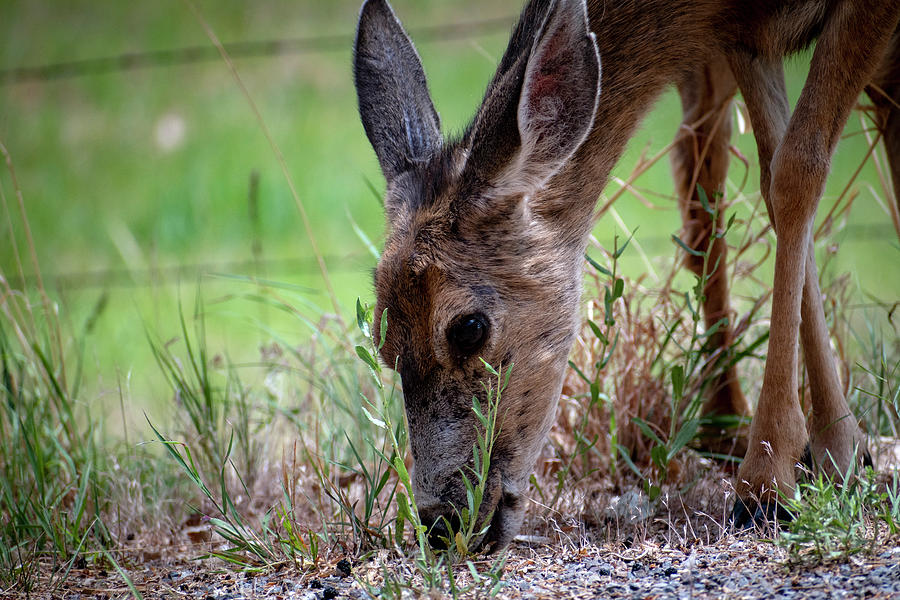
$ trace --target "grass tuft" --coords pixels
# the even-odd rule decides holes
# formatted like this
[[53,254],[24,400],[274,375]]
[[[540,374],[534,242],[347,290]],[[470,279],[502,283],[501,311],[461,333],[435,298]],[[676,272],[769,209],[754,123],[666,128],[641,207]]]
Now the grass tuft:
[[815,563],[847,559],[854,554],[877,552],[886,540],[900,533],[900,480],[896,471],[890,479],[879,482],[872,468],[868,468],[858,476],[850,475],[849,484],[841,485],[820,474],[798,484],[794,495],[783,503],[794,518],[783,527],[775,542],[788,550],[792,562]]

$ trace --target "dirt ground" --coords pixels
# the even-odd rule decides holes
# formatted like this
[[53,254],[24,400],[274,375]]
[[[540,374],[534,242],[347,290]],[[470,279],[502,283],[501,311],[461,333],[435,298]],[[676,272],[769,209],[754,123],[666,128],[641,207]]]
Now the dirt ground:
[[[712,544],[700,543],[679,546],[644,543],[627,549],[618,544],[573,546],[516,542],[509,550],[498,598],[849,598],[900,598],[900,539],[880,547],[872,553],[809,567],[790,563],[785,551],[750,534],[736,537],[729,535]],[[290,571],[256,574],[236,572],[220,561],[160,560],[125,567],[134,584],[144,598],[163,599],[197,598],[212,599],[297,599],[369,598],[361,582],[381,582],[383,558],[376,555],[366,562],[356,563],[343,559],[331,561],[305,576]],[[113,568],[75,568],[63,584],[56,588],[48,576],[43,577],[39,590],[30,598],[72,600],[129,598],[132,594],[122,578]],[[488,582],[465,595],[469,597],[487,597],[491,586]],[[457,583],[462,587],[472,583],[463,571]],[[392,566],[402,572],[412,568],[392,560]],[[6,598],[25,598],[30,596],[20,593],[2,596]],[[490,560],[477,565],[483,570],[490,568]],[[409,593],[408,597],[421,597],[422,590]]]

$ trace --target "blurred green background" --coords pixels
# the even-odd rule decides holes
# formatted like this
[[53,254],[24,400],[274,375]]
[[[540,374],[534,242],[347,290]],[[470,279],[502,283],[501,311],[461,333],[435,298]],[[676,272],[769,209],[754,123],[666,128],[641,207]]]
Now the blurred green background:
[[[118,406],[120,389],[137,410],[153,410],[169,394],[150,353],[145,332],[167,339],[179,335],[178,306],[190,315],[199,288],[208,316],[208,346],[242,364],[258,359],[258,347],[272,339],[295,345],[307,343],[314,323],[332,309],[297,210],[275,156],[225,62],[216,58],[187,64],[126,69],[61,78],[0,83],[0,140],[9,150],[18,178],[46,283],[76,341],[101,304],[103,308],[84,339],[86,400]],[[303,38],[319,41],[323,48],[234,60],[238,70],[284,155],[334,283],[345,318],[350,316],[356,299],[372,300],[371,270],[376,262],[353,223],[379,248],[385,230],[378,196],[384,184],[357,115],[349,55],[360,0],[272,0],[264,2],[205,0],[195,4],[223,43]],[[194,46],[213,48],[198,20],[184,1],[168,0],[156,2],[5,0],[0,5],[0,70]],[[475,110],[521,4],[516,0],[397,0],[392,3],[417,43],[446,132],[460,130]],[[849,271],[862,303],[875,299],[891,303],[900,298],[900,250],[883,203],[890,201],[870,160],[851,189],[860,195],[822,251],[838,245],[842,251],[827,262],[828,277]],[[611,247],[613,236],[638,227],[636,238],[648,259],[635,250],[625,259],[626,274],[637,278],[648,263],[665,273],[677,251],[670,238],[680,227],[666,158],[636,181],[638,194],[627,193],[615,204],[619,219],[608,216],[596,227],[597,240]],[[642,155],[652,155],[671,141],[680,120],[680,107],[672,90],[664,95],[613,175],[625,179]],[[2,170],[0,184],[12,217],[0,227],[0,272],[13,283],[20,277],[13,248],[23,257],[26,281],[34,278],[9,172]],[[856,113],[839,148],[820,219],[864,160],[868,146]],[[298,294],[304,319],[278,313],[246,299],[256,286],[233,277],[215,277],[210,274],[259,277],[308,289]],[[743,132],[734,141],[751,166],[732,161],[731,195],[747,201],[735,209],[750,212],[759,181],[752,133]],[[501,26],[464,28],[458,40],[436,40],[426,30],[437,25],[505,19]],[[807,60],[789,60],[788,71],[792,96],[798,95]],[[251,208],[251,177],[258,173],[258,190]]]

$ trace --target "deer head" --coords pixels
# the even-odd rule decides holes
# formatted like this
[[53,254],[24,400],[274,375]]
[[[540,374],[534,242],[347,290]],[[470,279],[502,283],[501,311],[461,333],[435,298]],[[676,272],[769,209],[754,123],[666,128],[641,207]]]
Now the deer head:
[[589,212],[577,223],[553,206],[580,185],[570,161],[590,132],[599,95],[600,63],[584,0],[531,1],[525,8],[479,110],[462,137],[445,141],[417,52],[386,0],[369,0],[362,6],[355,46],[354,73],[362,121],[388,184],[384,202],[389,232],[376,273],[376,324],[386,309],[389,323],[381,359],[400,373],[414,461],[413,486],[424,523],[439,523],[467,505],[463,474],[471,462],[477,422],[472,410],[472,397],[485,401],[482,382],[487,375],[479,357],[497,367],[514,365],[512,377],[499,406],[499,427],[481,515],[494,513],[484,542],[503,547],[518,533],[525,509],[522,495],[554,417],[567,358],[576,330],[583,253],[590,221]]

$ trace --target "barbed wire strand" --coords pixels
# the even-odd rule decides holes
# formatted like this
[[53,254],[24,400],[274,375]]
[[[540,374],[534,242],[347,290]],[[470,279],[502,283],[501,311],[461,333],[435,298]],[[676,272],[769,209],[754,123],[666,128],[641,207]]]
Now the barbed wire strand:
[[[221,61],[220,51],[212,45],[198,45],[171,49],[125,53],[113,56],[71,60],[35,66],[14,67],[0,70],[0,85],[39,81],[46,81],[149,68],[178,66],[206,62]],[[234,59],[262,58],[282,55],[340,51],[349,51],[352,45],[353,33],[310,37],[224,43],[223,48]],[[442,42],[469,39],[483,35],[505,31],[511,27],[515,17],[511,16],[441,25],[429,26],[411,29],[411,33],[418,43]]]

